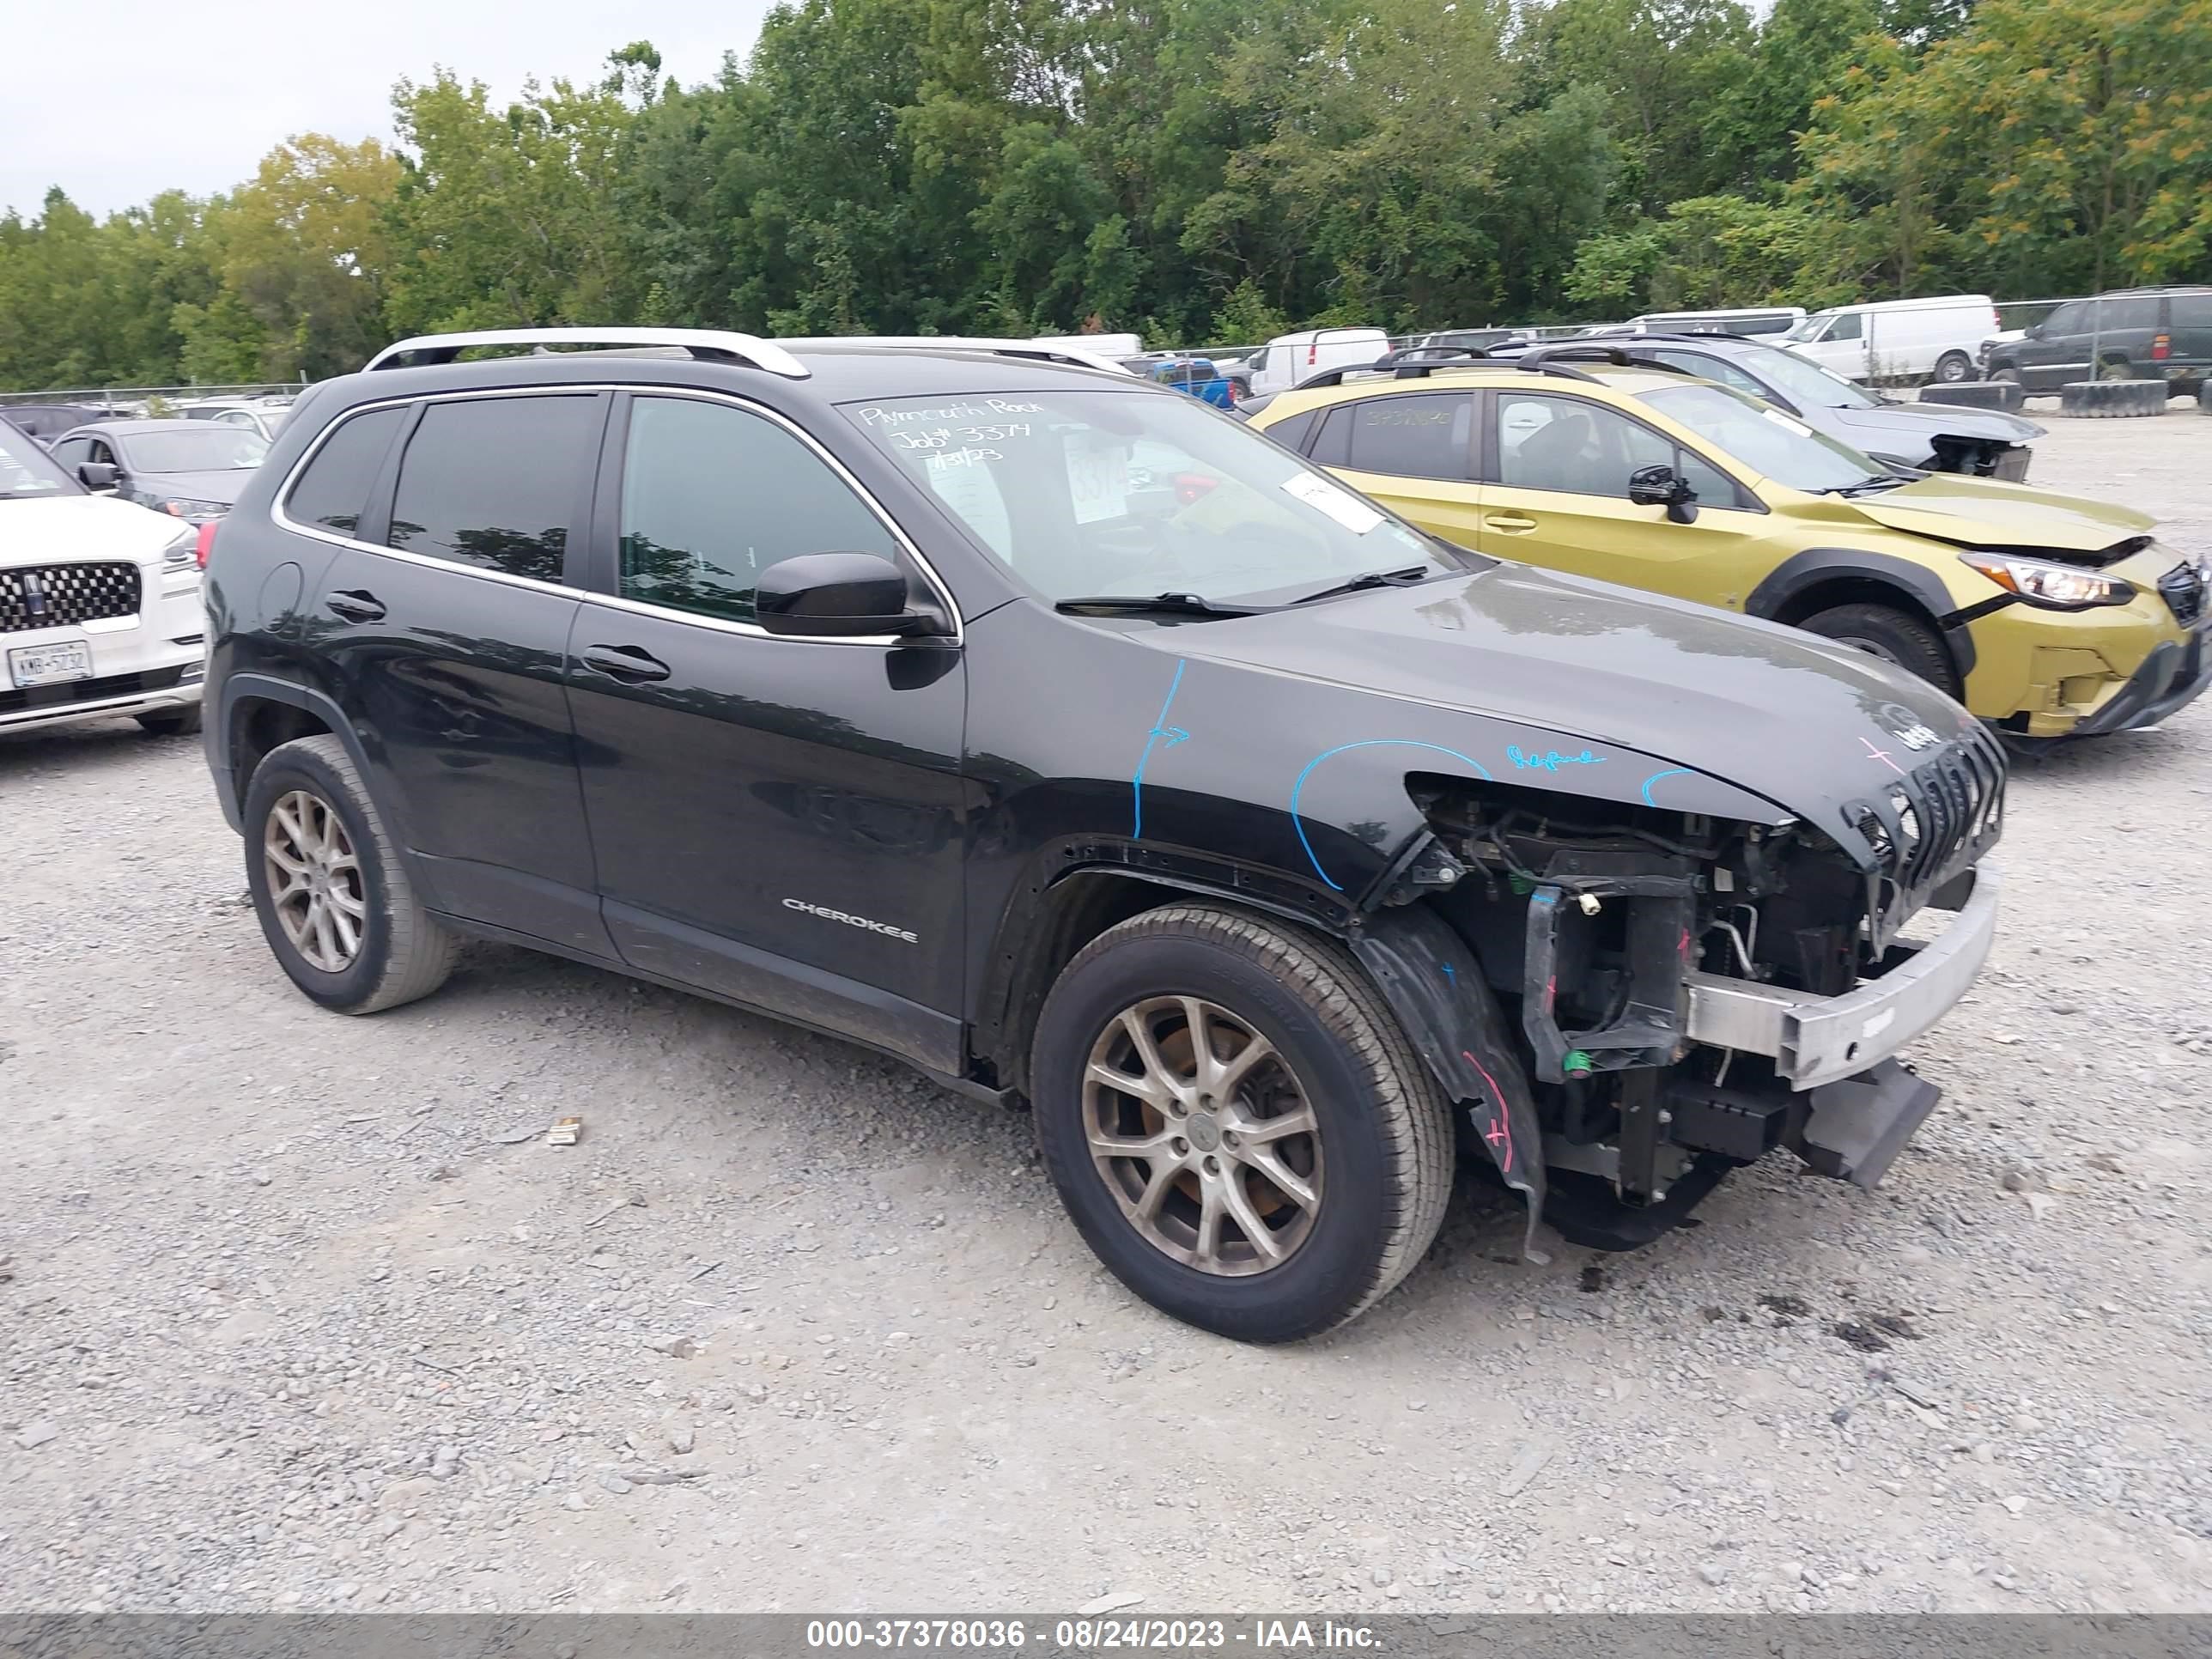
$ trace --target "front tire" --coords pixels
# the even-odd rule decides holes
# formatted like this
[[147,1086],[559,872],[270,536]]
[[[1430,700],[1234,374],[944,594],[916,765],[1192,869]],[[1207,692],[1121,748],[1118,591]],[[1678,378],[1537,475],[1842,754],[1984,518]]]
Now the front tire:
[[1872,604],[1850,604],[1832,608],[1805,618],[1797,626],[1899,666],[1956,698],[1960,694],[1957,677],[1948,650],[1934,628],[1917,617],[1896,608]]
[[1035,1037],[1031,1082],[1035,1122],[1046,1166],[1074,1223],[1103,1263],[1135,1294],[1177,1319],[1237,1340],[1271,1343],[1304,1339],[1352,1319],[1395,1287],[1424,1255],[1443,1220],[1454,1169],[1450,1107],[1365,975],[1340,947],[1316,934],[1224,909],[1194,905],[1154,909],[1109,929],[1078,954],[1050,990]]
[[1935,366],[1933,379],[1938,384],[1950,385],[1962,383],[1972,378],[1972,364],[1965,354],[1954,351],[1943,355]]
[[325,1007],[350,1014],[372,1013],[421,998],[439,988],[451,970],[458,940],[421,902],[350,755],[336,736],[320,735],[284,743],[262,760],[249,783],[242,814],[249,890],[263,932],[281,967],[304,994]]

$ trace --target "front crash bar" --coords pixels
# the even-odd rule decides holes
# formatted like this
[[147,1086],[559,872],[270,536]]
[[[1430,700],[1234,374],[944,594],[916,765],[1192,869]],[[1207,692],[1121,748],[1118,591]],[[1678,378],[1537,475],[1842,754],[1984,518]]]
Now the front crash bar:
[[1753,981],[1698,972],[1690,973],[1689,1036],[1694,1042],[1772,1057],[1778,1073],[1798,1090],[1810,1090],[1864,1072],[1929,1030],[1958,1002],[1976,978],[1990,949],[1996,921],[2000,883],[1997,868],[1985,861],[1974,869],[1970,895],[1945,933],[1887,972],[1840,996],[1826,997]]

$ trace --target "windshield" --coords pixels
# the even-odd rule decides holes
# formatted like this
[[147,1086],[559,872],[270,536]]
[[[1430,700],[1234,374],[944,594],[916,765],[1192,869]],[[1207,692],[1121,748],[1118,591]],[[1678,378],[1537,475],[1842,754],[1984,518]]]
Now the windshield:
[[0,418],[0,500],[82,494],[81,488],[47,453],[37,441],[4,420]]
[[1814,339],[1826,326],[1835,313],[1824,312],[1812,313],[1796,321],[1782,337],[1785,341],[1805,342]]
[[1746,364],[1802,406],[1828,408],[1865,408],[1880,406],[1880,400],[1851,382],[1818,364],[1785,350],[1761,346],[1752,349],[1756,354]]
[[203,428],[131,434],[123,441],[131,471],[146,473],[159,473],[249,470],[259,465],[268,451],[267,441],[248,428],[210,424]]
[[1088,390],[896,399],[843,406],[848,417],[947,508],[1010,570],[1048,599],[1180,593],[1219,601],[1274,602],[1369,573],[1420,568],[1421,576],[1466,569],[1480,560],[1454,554],[1248,428],[1185,396]]
[[1661,388],[1639,394],[1644,401],[1766,477],[1790,488],[1814,493],[1849,489],[1890,478],[1891,472],[1870,458],[1811,428],[1774,407],[1715,385],[1685,385]]

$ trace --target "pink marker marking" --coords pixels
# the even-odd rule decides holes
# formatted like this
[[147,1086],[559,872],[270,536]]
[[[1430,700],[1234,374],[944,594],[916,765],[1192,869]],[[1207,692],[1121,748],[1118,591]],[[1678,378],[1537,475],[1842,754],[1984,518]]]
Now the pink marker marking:
[[1897,765],[1887,751],[1880,750],[1863,736],[1860,739],[1872,758],[1880,760],[1900,775],[1905,775],[1904,769]]
[[1503,1152],[1496,1154],[1501,1174],[1510,1175],[1514,1170],[1514,1151],[1507,1103],[1504,1094],[1491,1074],[1470,1052],[1462,1050],[1462,1055],[1477,1071],[1492,1091],[1495,1114],[1492,1125],[1485,1133],[1485,1139],[1494,1147],[1503,1143]]

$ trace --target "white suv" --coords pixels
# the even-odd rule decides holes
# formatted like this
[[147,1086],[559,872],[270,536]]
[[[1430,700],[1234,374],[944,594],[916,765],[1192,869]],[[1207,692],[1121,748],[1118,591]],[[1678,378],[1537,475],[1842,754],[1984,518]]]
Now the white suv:
[[33,439],[0,419],[0,732],[71,720],[131,714],[151,732],[182,735],[199,729],[205,626],[201,590],[205,532],[146,507],[90,494]]

